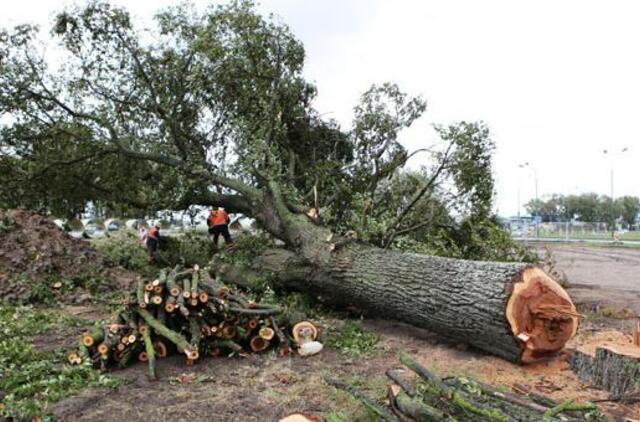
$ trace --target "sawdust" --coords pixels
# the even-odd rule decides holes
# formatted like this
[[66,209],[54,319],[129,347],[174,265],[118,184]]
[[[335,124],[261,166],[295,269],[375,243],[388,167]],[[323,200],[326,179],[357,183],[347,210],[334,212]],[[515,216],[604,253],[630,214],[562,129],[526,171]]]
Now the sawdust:
[[608,331],[595,332],[583,335],[574,342],[575,348],[588,355],[595,356],[597,348],[606,348],[620,354],[624,354],[628,356],[636,357],[640,357],[640,347],[634,345],[632,341],[632,336],[615,330],[606,330]]

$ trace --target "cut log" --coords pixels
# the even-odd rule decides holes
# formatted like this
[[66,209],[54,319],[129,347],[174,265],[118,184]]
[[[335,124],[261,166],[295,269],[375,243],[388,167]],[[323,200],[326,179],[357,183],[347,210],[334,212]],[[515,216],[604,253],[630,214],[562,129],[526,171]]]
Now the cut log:
[[[406,322],[418,327],[425,328],[458,342],[462,341],[477,348],[517,363],[529,363],[555,355],[577,331],[579,316],[568,294],[557,282],[542,270],[529,264],[470,261],[391,251],[358,244],[348,244],[334,252],[325,252],[330,256],[316,259],[314,264],[287,250],[270,250],[261,257],[262,270],[271,271],[280,287],[308,292],[328,303],[355,307],[377,317],[386,317]],[[225,276],[239,271],[228,271],[221,276],[224,281],[235,282]]]
[[142,280],[138,278],[137,283],[137,291],[136,289],[137,295],[137,300],[140,308],[146,308],[146,302],[144,298],[144,284]]
[[197,350],[193,350],[192,347],[186,339],[180,334],[173,331],[168,328],[161,322],[156,319],[145,309],[139,309],[138,312],[142,318],[146,321],[148,325],[152,327],[155,331],[158,334],[173,342],[178,347],[182,348],[185,354],[191,359],[197,359],[198,355]]
[[198,269],[194,268],[191,285],[190,286],[191,298],[193,299],[197,299],[198,295],[198,290],[199,274]]
[[640,392],[640,348],[632,344],[609,344],[605,343],[595,348],[579,348],[571,355],[570,364],[573,371],[583,380],[612,393],[613,396],[622,397]]
[[148,361],[148,371],[149,371],[148,375],[150,379],[154,380],[156,379],[155,362],[155,353],[154,346],[151,339],[149,330],[145,330],[143,334],[143,340],[145,345],[145,349]]
[[163,341],[158,340],[154,342],[154,349],[155,353],[159,358],[163,358],[167,356],[167,348]]
[[104,331],[102,327],[98,326],[94,326],[90,333],[83,334],[82,339],[82,343],[86,348],[91,347],[101,342],[104,338]]
[[259,352],[265,350],[269,347],[269,341],[268,341],[263,338],[259,336],[255,336],[251,339],[250,344],[251,350],[254,352]]

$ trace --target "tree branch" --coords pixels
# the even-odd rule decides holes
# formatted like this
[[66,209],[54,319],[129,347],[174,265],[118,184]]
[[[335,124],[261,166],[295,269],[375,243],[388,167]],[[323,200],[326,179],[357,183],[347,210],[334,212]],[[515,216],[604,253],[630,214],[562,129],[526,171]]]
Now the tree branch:
[[449,163],[449,154],[454,145],[454,141],[451,141],[448,146],[438,167],[428,181],[414,195],[410,203],[392,222],[389,226],[388,234],[385,240],[384,248],[388,248],[397,234],[397,229],[404,219],[409,213],[420,199],[429,191],[430,191],[440,175]]

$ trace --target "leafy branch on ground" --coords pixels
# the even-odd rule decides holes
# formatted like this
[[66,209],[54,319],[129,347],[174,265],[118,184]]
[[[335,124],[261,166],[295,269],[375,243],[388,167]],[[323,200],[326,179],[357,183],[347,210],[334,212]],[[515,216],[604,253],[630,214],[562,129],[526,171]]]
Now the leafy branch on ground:
[[122,379],[100,374],[88,365],[72,367],[64,363],[65,352],[61,350],[49,352],[38,352],[28,340],[32,336],[44,333],[56,326],[83,326],[87,322],[79,318],[68,316],[63,317],[50,310],[42,310],[26,306],[0,306],[0,390],[5,394],[0,405],[2,416],[11,420],[31,420],[38,416],[45,420],[52,420],[51,409],[52,404],[87,387],[116,387],[123,383]]
[[326,344],[330,347],[334,348],[345,354],[356,355],[361,355],[373,352],[376,349],[379,338],[377,334],[364,331],[360,323],[353,321],[348,321],[339,332],[334,333],[328,337]]

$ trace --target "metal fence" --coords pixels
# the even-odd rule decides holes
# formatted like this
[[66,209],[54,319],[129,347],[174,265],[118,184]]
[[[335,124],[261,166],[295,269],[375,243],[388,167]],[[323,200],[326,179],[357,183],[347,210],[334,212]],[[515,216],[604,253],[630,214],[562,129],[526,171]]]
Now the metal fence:
[[592,240],[597,241],[599,240],[640,241],[640,231],[636,230],[628,230],[619,225],[612,231],[606,222],[582,222],[576,221],[537,223],[532,221],[520,220],[508,222],[507,228],[515,239],[538,239],[543,240],[547,239],[564,240],[582,240],[587,241]]

